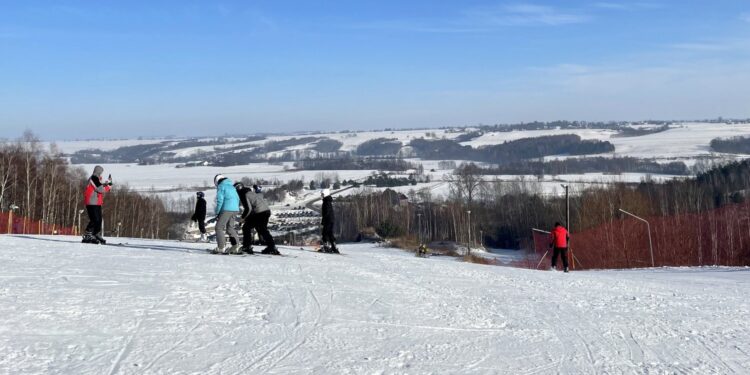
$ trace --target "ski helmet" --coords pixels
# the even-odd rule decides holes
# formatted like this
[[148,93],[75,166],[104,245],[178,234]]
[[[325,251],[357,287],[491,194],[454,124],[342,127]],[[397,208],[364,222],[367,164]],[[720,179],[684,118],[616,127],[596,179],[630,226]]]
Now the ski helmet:
[[199,191],[199,192],[196,193],[197,197],[202,198],[204,197],[204,193]]
[[260,194],[262,191],[262,187],[258,185],[252,185],[253,189],[256,194]]
[[217,174],[214,178],[214,182],[215,186],[218,186],[219,182],[224,179],[227,178],[221,174]]
[[323,197],[327,197],[331,195],[331,193],[330,189],[326,189],[328,188],[324,189],[323,189],[321,193]]

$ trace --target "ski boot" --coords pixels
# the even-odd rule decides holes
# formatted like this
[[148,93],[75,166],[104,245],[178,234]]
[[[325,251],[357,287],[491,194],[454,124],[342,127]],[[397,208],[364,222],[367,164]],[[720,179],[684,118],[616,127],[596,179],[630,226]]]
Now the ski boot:
[[329,253],[340,254],[340,253],[335,243],[334,244],[332,241],[331,246],[329,249]]
[[241,255],[243,254],[243,250],[241,248],[239,244],[235,244],[231,246],[227,252],[232,255]]
[[84,243],[95,244],[99,244],[99,242],[95,236],[91,233],[88,233],[88,232],[83,235],[82,240],[81,242]]
[[242,247],[240,250],[245,253],[250,255],[254,254],[254,252],[252,246],[247,246],[249,247]]
[[319,247],[318,252],[327,253],[330,251],[330,248],[327,242],[326,243],[322,243],[320,249]]
[[279,251],[277,250],[276,246],[272,245],[265,248],[265,249],[261,251],[261,254],[280,255],[281,255]]
[[99,244],[105,244],[106,246],[107,241],[100,235],[102,234],[97,233],[97,234],[93,236],[95,237]]
[[564,267],[564,273],[568,273],[569,271],[568,267]]
[[199,238],[198,242],[208,242],[208,240],[206,234],[202,233]]
[[211,254],[220,254],[224,255],[227,254],[224,247],[217,246],[217,247],[211,250]]

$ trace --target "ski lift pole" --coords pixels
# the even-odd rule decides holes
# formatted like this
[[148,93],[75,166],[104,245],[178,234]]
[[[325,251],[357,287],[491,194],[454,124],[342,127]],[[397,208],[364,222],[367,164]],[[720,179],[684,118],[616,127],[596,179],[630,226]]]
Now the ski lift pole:
[[[544,260],[549,252],[549,250],[546,250],[543,256],[542,256],[535,269],[538,269],[541,264]],[[532,228],[532,239],[533,237],[533,232],[537,232],[547,234],[549,235],[550,233],[549,231],[545,231],[540,229]]]
[[654,258],[652,240],[650,226],[649,222],[646,220],[638,216],[631,213],[620,208],[619,211],[637,219],[645,223],[646,223],[647,227],[649,242],[650,252],[651,257],[652,267],[655,267],[655,263]]

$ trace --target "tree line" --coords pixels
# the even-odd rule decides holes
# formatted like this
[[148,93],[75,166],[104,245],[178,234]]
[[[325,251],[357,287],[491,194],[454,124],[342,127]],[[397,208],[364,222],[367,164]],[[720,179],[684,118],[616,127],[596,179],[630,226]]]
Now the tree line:
[[[429,189],[418,190],[411,194],[408,205],[394,201],[391,194],[380,192],[350,196],[336,200],[338,232],[344,240],[354,240],[361,231],[371,228],[386,234],[420,237],[426,242],[444,240],[465,244],[469,241],[499,248],[525,248],[530,246],[533,228],[549,228],[556,222],[566,223],[566,203],[562,194],[548,195],[539,181],[531,180],[502,181],[483,178],[481,169],[471,164],[460,165],[446,180],[450,185],[450,196],[444,199],[434,199]],[[607,227],[609,231],[621,231],[627,235],[623,222],[629,219],[620,209],[645,217],[654,218],[656,242],[663,248],[669,248],[671,256],[664,255],[661,260],[664,264],[697,265],[710,257],[704,256],[683,257],[683,252],[670,248],[670,238],[680,238],[674,245],[692,251],[696,248],[719,250],[724,243],[732,247],[732,257],[713,257],[721,264],[750,264],[750,220],[745,210],[719,211],[750,203],[750,160],[714,168],[693,178],[659,183],[646,180],[639,183],[619,183],[576,189],[570,196],[570,227],[574,234]],[[642,223],[631,223],[642,237]],[[719,220],[717,212],[724,212],[725,219]],[[693,224],[701,230],[691,230]],[[638,244],[644,249],[646,242]]]
[[[87,225],[87,216],[80,210],[85,210],[83,195],[91,171],[85,171],[71,166],[58,149],[53,145],[48,149],[43,148],[38,138],[28,130],[18,141],[0,143],[0,210],[5,211],[13,209],[15,214],[48,224],[65,227],[74,227]],[[123,236],[165,238],[177,234],[170,231],[174,219],[167,210],[163,201],[158,196],[148,196],[134,191],[127,186],[117,184],[115,175],[115,184],[111,192],[106,194],[103,209],[105,220],[105,230],[108,236],[117,231],[119,222],[119,234]]]

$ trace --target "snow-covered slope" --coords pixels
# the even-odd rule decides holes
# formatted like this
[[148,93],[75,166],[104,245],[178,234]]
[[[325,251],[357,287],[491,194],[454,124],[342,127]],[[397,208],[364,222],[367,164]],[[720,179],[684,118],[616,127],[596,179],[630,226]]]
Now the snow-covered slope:
[[199,251],[207,245],[160,241],[125,240],[134,247],[83,245],[71,237],[0,237],[0,373],[119,374],[163,373],[228,374],[413,374],[652,373],[737,374],[750,372],[750,305],[746,296],[750,281],[750,269],[672,269],[557,273],[468,264],[439,258],[420,259],[403,252],[364,245],[341,245],[345,256],[327,255],[287,248],[281,250],[292,257],[249,256],[243,257],[210,255]]

